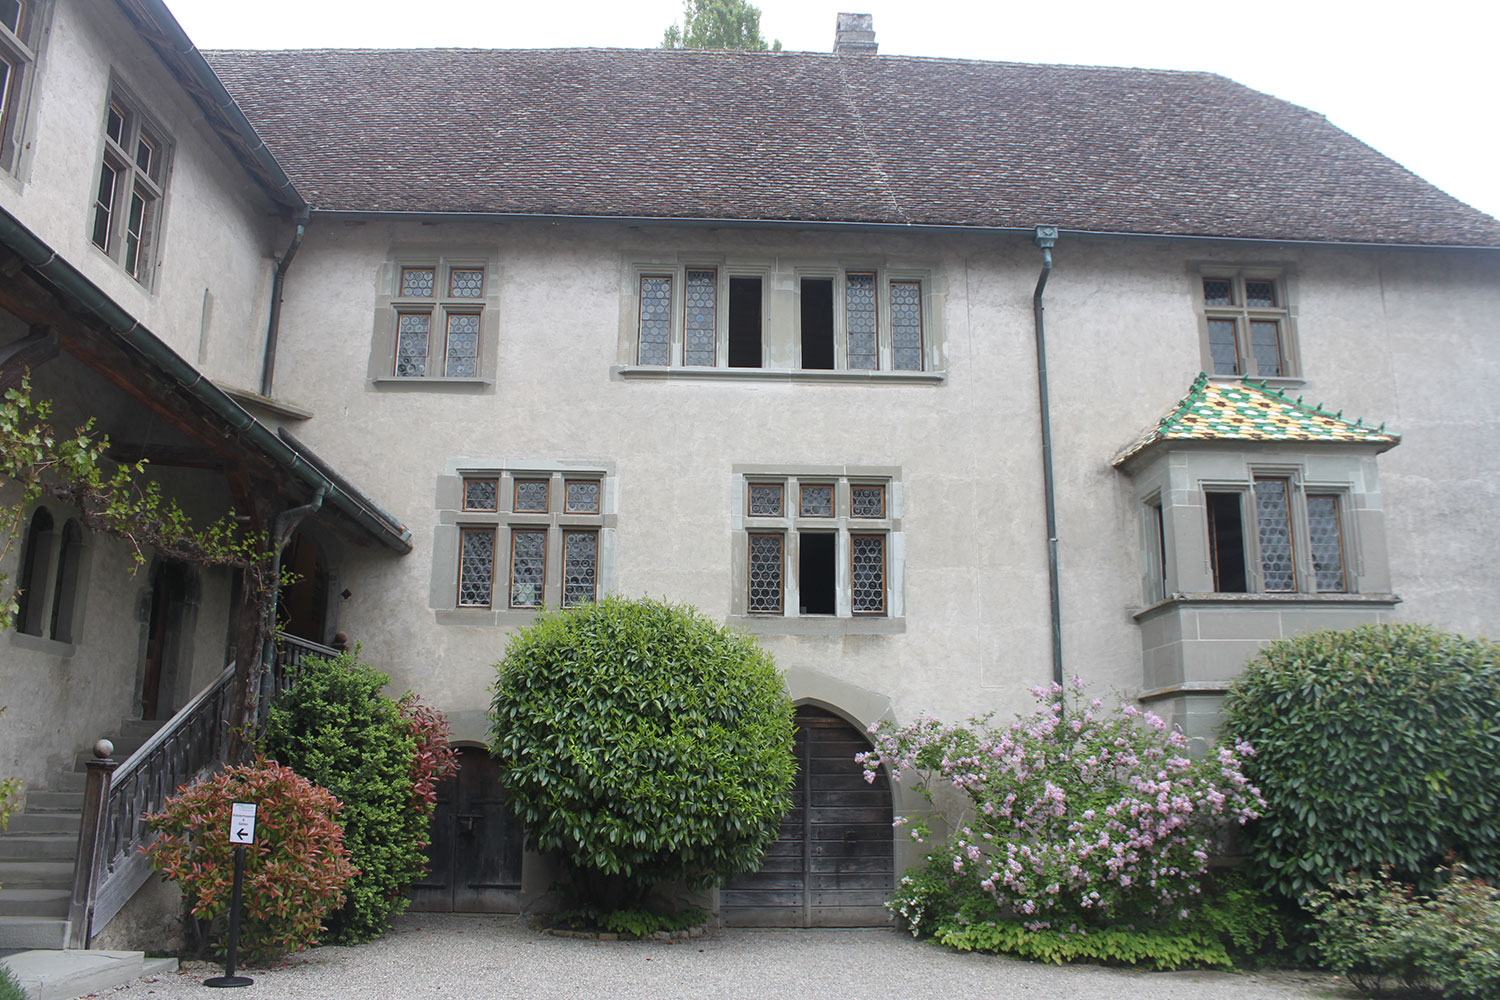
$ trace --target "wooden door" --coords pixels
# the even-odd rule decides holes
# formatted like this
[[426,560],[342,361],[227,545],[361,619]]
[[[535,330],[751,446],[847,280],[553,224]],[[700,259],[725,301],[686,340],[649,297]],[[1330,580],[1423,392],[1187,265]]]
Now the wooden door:
[[895,886],[891,788],[884,772],[868,784],[854,755],[871,747],[860,732],[839,717],[820,709],[805,707],[797,710],[795,752],[799,765],[791,809],[784,818],[779,837],[767,851],[761,869],[730,881],[720,892],[721,917],[728,926],[823,927],[884,926],[891,920],[883,905]]
[[458,774],[441,784],[432,821],[428,874],[412,886],[412,909],[420,911],[492,913],[519,913],[522,858],[522,829],[511,813],[498,780],[498,768],[486,749],[468,747],[460,748]]

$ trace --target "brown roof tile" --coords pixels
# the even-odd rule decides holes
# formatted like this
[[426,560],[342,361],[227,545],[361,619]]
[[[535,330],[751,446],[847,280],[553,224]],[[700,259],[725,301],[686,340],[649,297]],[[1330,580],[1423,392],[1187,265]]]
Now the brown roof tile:
[[354,211],[466,212],[833,221],[1024,228],[1051,222],[1071,230],[1321,241],[1500,246],[1500,222],[1452,198],[1313,113],[1213,74],[881,56],[645,50],[422,50],[220,51],[205,55],[315,209]]

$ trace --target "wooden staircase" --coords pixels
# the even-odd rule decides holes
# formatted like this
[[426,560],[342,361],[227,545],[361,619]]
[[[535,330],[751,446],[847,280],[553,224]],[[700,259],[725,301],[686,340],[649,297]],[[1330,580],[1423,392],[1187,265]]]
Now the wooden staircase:
[[[68,914],[73,887],[86,774],[85,762],[91,755],[87,750],[76,755],[73,768],[53,775],[47,789],[27,791],[24,811],[11,817],[7,828],[0,836],[0,949],[57,949],[86,946],[84,942],[70,941]],[[144,744],[164,723],[160,721],[129,720],[121,723],[118,736],[112,740],[117,758],[122,760]]]

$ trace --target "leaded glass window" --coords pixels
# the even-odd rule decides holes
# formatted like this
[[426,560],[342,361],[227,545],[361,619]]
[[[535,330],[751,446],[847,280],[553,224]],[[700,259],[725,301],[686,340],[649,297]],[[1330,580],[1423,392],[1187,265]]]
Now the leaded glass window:
[[564,530],[563,535],[563,563],[562,606],[567,607],[593,602],[596,598],[596,587],[598,540],[597,531]]
[[[112,94],[107,105],[104,146],[92,214],[90,240],[115,260],[137,281],[148,285],[153,269],[169,144],[148,125],[142,112],[122,95]],[[10,120],[19,93],[13,87],[24,63],[13,61],[21,54],[10,49],[15,43],[0,37],[0,66],[9,67],[0,80],[0,158],[8,157],[15,122]]]
[[427,375],[427,368],[430,318],[428,314],[403,313],[398,315],[396,368],[395,373],[398,377],[419,377]]
[[546,541],[547,533],[545,529],[511,529],[511,565],[510,606],[514,608],[537,608],[543,605],[545,582]]
[[716,360],[716,306],[717,273],[710,269],[687,269],[685,279],[684,353],[684,364],[691,366],[713,366]]
[[1297,590],[1290,517],[1289,480],[1277,478],[1257,479],[1254,483],[1258,536],[1264,590],[1271,592],[1286,592]]
[[832,517],[834,513],[833,506],[833,486],[828,484],[802,485],[800,489],[799,514],[804,517]]
[[475,268],[453,268],[450,272],[450,279],[449,298],[483,298],[483,270]]
[[1296,369],[1289,358],[1288,332],[1291,317],[1277,279],[1234,275],[1201,278],[1202,298],[1207,337],[1205,367],[1217,375],[1240,375],[1264,378],[1283,377],[1294,373]]
[[885,535],[850,535],[851,582],[851,611],[856,614],[885,614]]
[[853,369],[863,369],[872,370],[878,368],[877,319],[875,284],[875,275],[871,273],[849,273],[846,277],[846,323],[848,343],[848,368]]
[[1241,370],[1237,341],[1237,321],[1232,319],[1210,319],[1208,323],[1210,348],[1214,374],[1229,375],[1240,374]]
[[783,576],[783,536],[778,534],[750,534],[749,539],[749,552],[748,611],[753,614],[780,614],[782,610]]
[[494,479],[465,479],[463,485],[464,490],[463,509],[473,511],[496,511],[498,499],[498,482]]
[[640,284],[639,352],[639,363],[643,365],[670,365],[671,343],[671,276],[642,276]]
[[919,371],[923,368],[923,338],[921,308],[921,283],[914,281],[892,281],[890,285],[890,321],[893,356],[892,366],[894,370]]
[[1280,325],[1277,321],[1251,320],[1250,325],[1252,351],[1255,359],[1257,376],[1265,377],[1275,377],[1282,375]]
[[881,485],[870,485],[856,484],[850,486],[851,516],[862,518],[885,518],[885,487]]
[[514,500],[513,511],[520,513],[546,513],[548,509],[548,481],[544,479],[517,479],[514,483]]
[[491,606],[494,562],[495,529],[491,527],[481,528],[464,528],[460,530],[459,589],[457,604],[462,607],[487,607]]
[[783,515],[783,486],[779,484],[751,483],[749,487],[749,512],[750,516],[779,517]]
[[600,513],[600,482],[593,480],[568,480],[565,484],[565,512],[570,513]]
[[434,293],[435,277],[435,270],[431,268],[403,268],[401,272],[401,297],[432,297]]
[[1309,546],[1316,575],[1316,585],[1319,592],[1342,592],[1347,589],[1344,562],[1339,496],[1324,494],[1319,495],[1309,494],[1306,499],[1309,525],[1308,532]]
[[480,318],[477,314],[449,314],[447,318],[447,343],[445,375],[449,377],[474,377],[477,373]]

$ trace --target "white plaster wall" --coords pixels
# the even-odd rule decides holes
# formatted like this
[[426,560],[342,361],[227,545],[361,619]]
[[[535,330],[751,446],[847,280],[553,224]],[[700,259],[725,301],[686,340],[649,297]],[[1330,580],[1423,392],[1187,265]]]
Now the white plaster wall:
[[[339,609],[340,627],[365,644],[367,658],[477,727],[505,629],[437,624],[428,605],[436,477],[467,460],[613,462],[618,471],[617,593],[665,596],[725,617],[736,580],[728,568],[738,539],[729,529],[733,465],[899,465],[905,499],[905,633],[895,635],[767,636],[762,640],[788,671],[810,671],[890,698],[895,718],[1028,710],[1030,688],[1051,678],[1031,300],[1040,254],[1021,237],[645,228],[600,224],[428,224],[315,220],[289,281],[278,386],[318,413],[296,433],[412,528],[416,550],[404,559],[354,550],[339,569],[354,593]],[[1496,452],[1495,402],[1480,391],[1499,356],[1496,258],[1459,254],[1178,242],[1064,239],[1046,295],[1067,669],[1098,687],[1140,688],[1140,638],[1129,614],[1141,608],[1139,530],[1128,481],[1109,460],[1177,401],[1202,366],[1194,301],[1197,262],[1274,263],[1291,272],[1308,397],[1407,432],[1407,442],[1381,459],[1396,591],[1407,598],[1400,615],[1495,634],[1496,581],[1495,492],[1471,457]],[[943,386],[613,379],[630,260],[682,252],[810,258],[870,253],[932,267],[941,294],[949,378]],[[500,265],[499,375],[493,392],[379,391],[366,382],[378,271],[393,246],[488,246]]]
[[[93,0],[57,0],[39,58],[27,142],[15,176],[0,170],[0,203],[180,355],[215,379],[252,388],[258,387],[271,270],[290,233],[270,219],[270,203],[202,120],[202,114],[113,5]],[[174,146],[158,240],[159,265],[151,288],[143,287],[89,240],[103,145],[103,125],[112,73],[166,131]],[[213,300],[205,320],[205,293]]]

